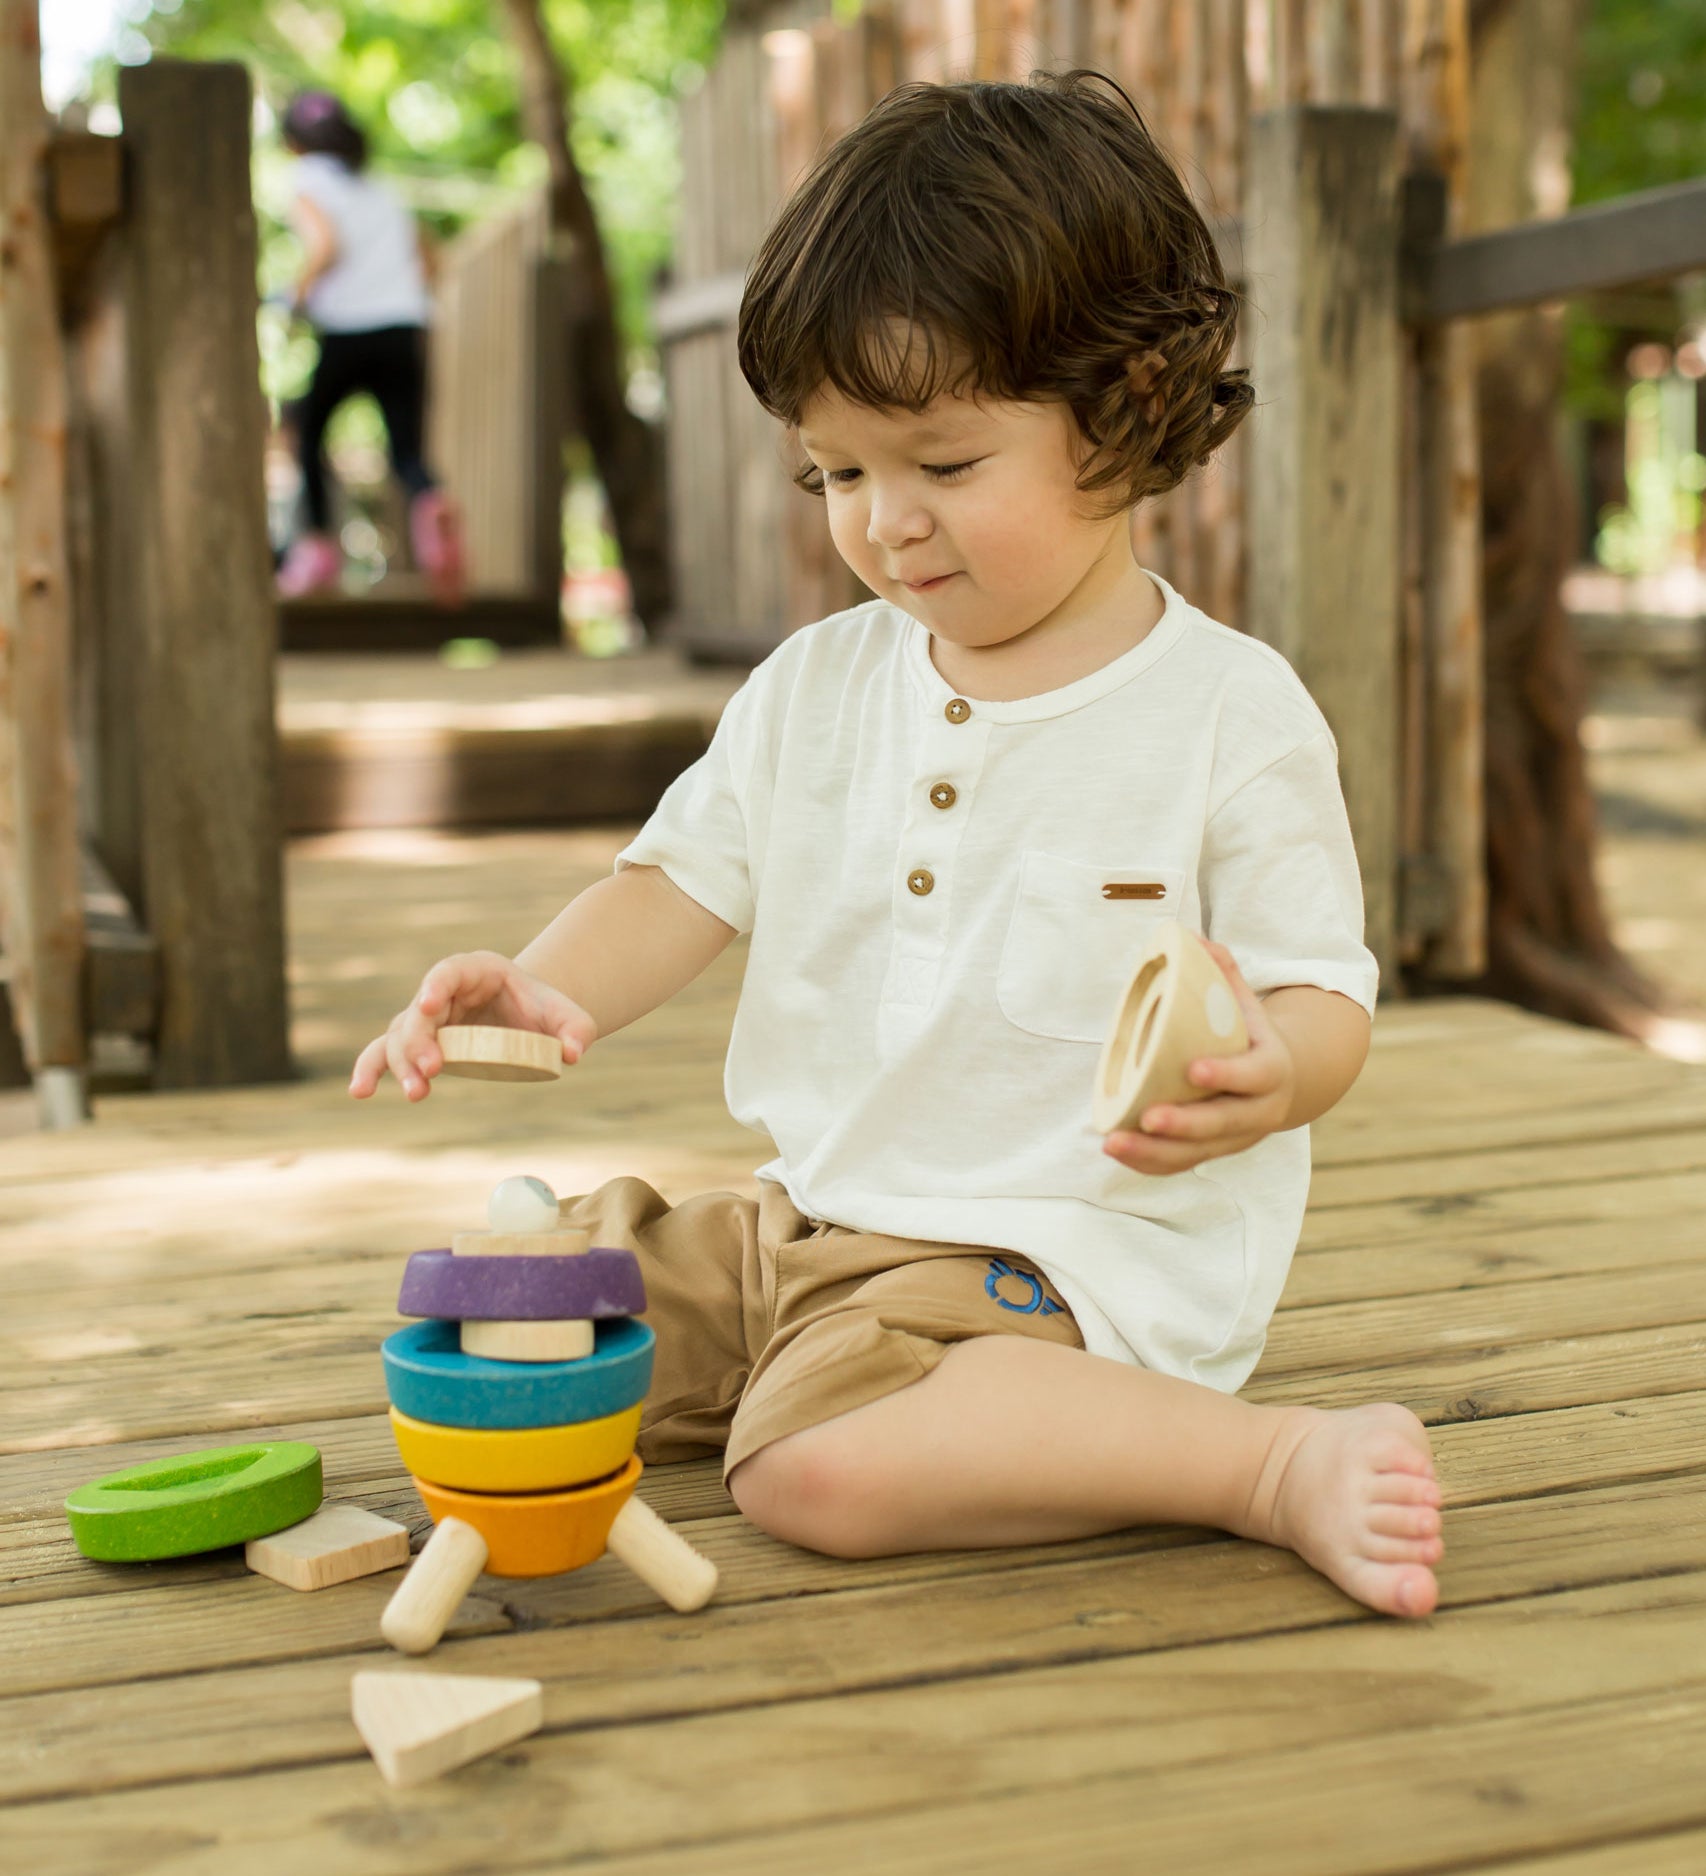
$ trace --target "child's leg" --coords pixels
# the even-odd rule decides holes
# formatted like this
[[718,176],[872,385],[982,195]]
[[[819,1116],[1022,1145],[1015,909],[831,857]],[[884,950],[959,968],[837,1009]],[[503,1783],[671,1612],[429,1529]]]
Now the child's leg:
[[857,1409],[775,1441],[735,1466],[728,1484],[743,1512],[775,1535],[810,1548],[848,1556],[1056,1541],[1154,1522],[1205,1524],[1294,1550],[1356,1598],[1389,1614],[1426,1615],[1438,1599],[1431,1565],[1441,1557],[1439,1498],[1425,1432],[1413,1413],[1393,1404],[1336,1411],[1255,1405],[1200,1385],[1017,1335],[988,1335],[953,1345],[925,1378]]

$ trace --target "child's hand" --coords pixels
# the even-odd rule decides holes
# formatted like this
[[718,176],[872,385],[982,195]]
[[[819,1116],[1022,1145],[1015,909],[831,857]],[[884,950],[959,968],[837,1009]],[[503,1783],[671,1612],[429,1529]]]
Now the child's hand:
[[435,1037],[442,1026],[468,1024],[512,1028],[554,1036],[561,1042],[564,1060],[573,1064],[596,1038],[598,1028],[589,1014],[579,1005],[498,953],[483,951],[446,957],[428,970],[411,1004],[391,1021],[386,1034],[369,1043],[355,1061],[349,1093],[357,1099],[371,1096],[388,1069],[397,1079],[409,1101],[425,1099],[444,1062]]
[[1151,1106],[1140,1118],[1141,1131],[1116,1131],[1106,1137],[1102,1150],[1136,1172],[1159,1175],[1185,1171],[1207,1159],[1241,1152],[1284,1126],[1295,1094],[1296,1072],[1291,1052],[1224,946],[1204,940],[1225,973],[1243,1013],[1251,1045],[1240,1055],[1195,1060],[1187,1071],[1192,1084],[1221,1091],[1202,1102]]

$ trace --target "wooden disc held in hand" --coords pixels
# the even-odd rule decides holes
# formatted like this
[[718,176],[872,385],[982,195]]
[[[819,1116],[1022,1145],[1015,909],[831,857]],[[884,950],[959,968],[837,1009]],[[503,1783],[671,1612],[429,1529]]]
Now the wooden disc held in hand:
[[440,1028],[436,1038],[444,1059],[444,1073],[460,1077],[492,1081],[533,1082],[559,1079],[563,1070],[562,1045],[558,1038],[540,1033],[494,1026],[451,1026]]

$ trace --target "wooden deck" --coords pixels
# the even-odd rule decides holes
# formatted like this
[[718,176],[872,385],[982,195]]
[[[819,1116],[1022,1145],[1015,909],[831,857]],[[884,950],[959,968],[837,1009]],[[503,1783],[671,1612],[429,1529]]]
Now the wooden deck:
[[721,1565],[721,1598],[701,1616],[674,1617],[609,1559],[565,1580],[479,1583],[431,1668],[540,1677],[547,1687],[544,1733],[415,1792],[383,1785],[347,1716],[354,1670],[397,1665],[375,1627],[394,1575],[301,1595],[247,1572],[232,1552],[153,1567],[95,1566],[75,1554],[59,1506],[70,1487],[127,1462],[271,1430],[320,1445],[331,1495],[424,1525],[387,1433],[379,1359],[404,1255],[475,1221],[496,1178],[534,1170],[565,1192],[632,1170],[674,1195],[747,1182],[762,1148],[723,1112],[719,1068],[739,954],[548,1090],[445,1083],[423,1108],[346,1100],[348,1060],[433,956],[462,941],[517,946],[616,850],[621,829],[458,837],[395,830],[298,843],[290,859],[296,1040],[308,1077],[282,1089],[107,1099],[91,1130],[0,1140],[0,1450],[0,1862],[14,1870],[328,1875],[589,1868],[618,1872],[1295,1872],[1518,1870],[1525,1876],[1698,1876],[1706,1844],[1706,1072],[1498,1006],[1453,1000],[1383,1009],[1369,1070],[1318,1132],[1318,1168],[1304,1242],[1253,1395],[1334,1404],[1394,1396],[1432,1423],[1449,1504],[1442,1612],[1413,1627],[1370,1617],[1283,1553],[1199,1532],[1151,1529],[1068,1546],[848,1564],[796,1552],[742,1523],[708,1464],[650,1471],[643,1493]]

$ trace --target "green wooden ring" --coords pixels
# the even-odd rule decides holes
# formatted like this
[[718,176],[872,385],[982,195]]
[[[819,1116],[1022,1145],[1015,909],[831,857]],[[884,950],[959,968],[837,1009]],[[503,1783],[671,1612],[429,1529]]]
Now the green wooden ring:
[[75,1490],[64,1503],[76,1547],[87,1557],[105,1561],[146,1561],[205,1552],[272,1534],[315,1513],[323,1499],[321,1454],[306,1442],[269,1441],[182,1454],[120,1470]]

